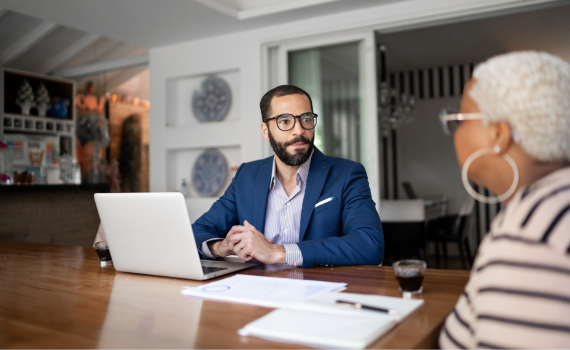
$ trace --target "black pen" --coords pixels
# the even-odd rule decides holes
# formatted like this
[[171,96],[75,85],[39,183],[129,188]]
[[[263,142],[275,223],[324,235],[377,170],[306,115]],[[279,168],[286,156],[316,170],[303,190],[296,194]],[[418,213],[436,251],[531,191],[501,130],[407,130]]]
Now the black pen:
[[388,309],[367,305],[365,305],[361,303],[342,300],[336,300],[337,305],[338,304],[344,304],[353,306],[356,309],[364,309],[381,312],[386,313],[393,316],[398,316],[399,314],[400,313],[396,310],[392,309]]

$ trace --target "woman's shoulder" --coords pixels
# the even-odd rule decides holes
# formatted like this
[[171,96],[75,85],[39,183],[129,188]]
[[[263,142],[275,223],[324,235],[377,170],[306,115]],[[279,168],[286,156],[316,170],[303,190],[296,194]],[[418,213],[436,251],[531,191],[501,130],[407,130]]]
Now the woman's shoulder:
[[570,168],[564,168],[551,174],[540,180],[532,186],[519,192],[513,201],[495,221],[492,234],[493,240],[499,239],[515,241],[532,245],[545,246],[569,257],[570,259]]

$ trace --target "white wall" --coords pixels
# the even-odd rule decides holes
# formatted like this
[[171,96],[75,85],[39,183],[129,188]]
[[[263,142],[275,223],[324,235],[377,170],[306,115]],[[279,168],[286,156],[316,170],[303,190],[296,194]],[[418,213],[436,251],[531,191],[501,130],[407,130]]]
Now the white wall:
[[[429,99],[418,102],[415,120],[408,125],[402,126],[398,131],[398,154],[399,182],[410,181],[418,197],[423,198],[438,195],[445,197],[449,200],[448,213],[457,213],[464,199],[470,198],[462,186],[460,169],[456,157],[452,139],[445,135],[438,120],[438,114],[442,107],[450,104],[458,105],[459,98],[447,98]],[[401,185],[399,189],[400,198],[406,198]]]
[[[371,33],[375,30],[386,31],[409,26],[418,26],[468,16],[482,15],[499,10],[514,9],[521,6],[549,2],[545,0],[490,0],[468,1],[444,0],[410,0],[381,6],[305,20],[243,32],[193,41],[151,49],[149,53],[150,63],[151,126],[150,133],[150,191],[172,191],[177,189],[168,187],[168,176],[167,155],[169,151],[191,149],[202,147],[240,146],[241,162],[246,162],[262,158],[264,145],[260,132],[260,115],[258,104],[266,85],[265,48],[287,41],[303,40],[309,36],[328,36],[333,44],[335,35],[350,33]],[[239,122],[212,123],[207,125],[167,127],[166,83],[168,79],[207,74],[233,70],[239,71]],[[195,219],[213,203],[214,198],[188,199],[191,221]]]
[[[150,79],[151,97],[150,187],[152,191],[174,191],[179,188],[167,188],[169,170],[167,166],[167,150],[180,150],[198,147],[210,147],[239,146],[241,151],[241,162],[249,162],[262,157],[262,142],[260,138],[260,128],[261,120],[258,106],[261,93],[260,83],[261,79],[261,58],[258,40],[245,40],[248,34],[231,35],[172,46],[150,51],[151,71]],[[204,124],[173,127],[167,127],[166,82],[170,79],[227,71],[238,70],[239,74],[239,120]],[[191,221],[195,220],[213,204],[214,199],[188,199]],[[189,109],[191,96],[188,96],[187,104]],[[186,170],[190,175],[190,169]]]

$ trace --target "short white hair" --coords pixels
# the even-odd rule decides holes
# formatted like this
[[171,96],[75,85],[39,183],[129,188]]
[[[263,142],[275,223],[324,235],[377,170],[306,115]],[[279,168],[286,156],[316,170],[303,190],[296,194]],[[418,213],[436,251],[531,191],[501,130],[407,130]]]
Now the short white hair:
[[570,65],[562,59],[548,53],[529,51],[524,51],[495,56],[477,66],[473,74],[476,81],[469,93],[489,122],[505,121],[509,123],[513,131],[520,139],[521,146],[527,154],[540,161],[562,161],[570,159]]

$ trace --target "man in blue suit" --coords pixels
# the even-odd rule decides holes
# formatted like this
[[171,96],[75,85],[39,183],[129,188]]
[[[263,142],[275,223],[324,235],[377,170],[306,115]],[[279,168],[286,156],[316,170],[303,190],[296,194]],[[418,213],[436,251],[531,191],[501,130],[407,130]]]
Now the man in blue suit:
[[222,257],[234,254],[247,261],[254,259],[267,264],[283,264],[306,267],[334,265],[381,264],[384,251],[384,242],[380,219],[372,199],[365,169],[361,164],[352,161],[326,156],[313,145],[317,115],[313,113],[311,97],[303,90],[290,84],[273,88],[262,97],[260,104],[262,119],[261,130],[264,138],[270,142],[275,156],[241,165],[226,192],[208,211],[193,224],[194,235],[201,254],[205,257]]

